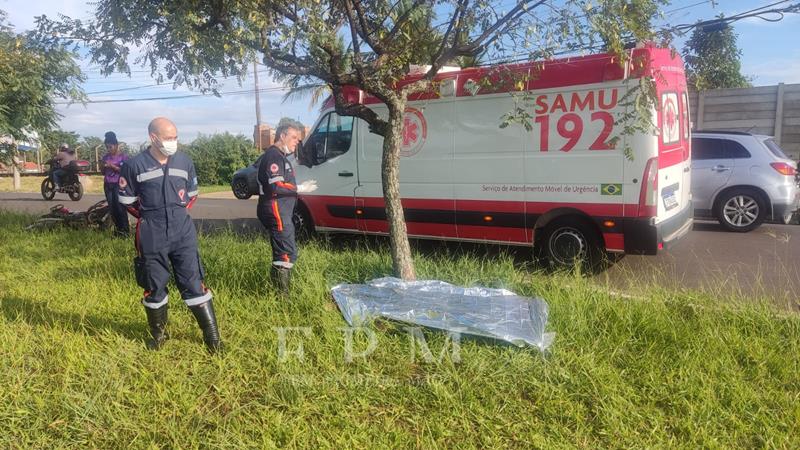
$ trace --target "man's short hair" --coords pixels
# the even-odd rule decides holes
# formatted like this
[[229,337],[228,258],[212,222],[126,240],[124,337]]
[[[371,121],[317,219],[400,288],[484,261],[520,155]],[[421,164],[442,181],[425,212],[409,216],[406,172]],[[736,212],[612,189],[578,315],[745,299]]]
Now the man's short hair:
[[286,124],[279,125],[276,130],[276,138],[281,139],[284,134],[290,129],[296,130],[299,134],[300,130],[296,125],[288,123],[284,123]]

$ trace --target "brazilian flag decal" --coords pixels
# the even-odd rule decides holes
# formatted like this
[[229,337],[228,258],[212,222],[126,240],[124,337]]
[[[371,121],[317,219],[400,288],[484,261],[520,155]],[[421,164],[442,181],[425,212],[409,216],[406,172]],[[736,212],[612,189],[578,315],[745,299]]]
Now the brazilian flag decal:
[[601,195],[612,195],[616,196],[618,195],[622,195],[622,184],[601,184]]

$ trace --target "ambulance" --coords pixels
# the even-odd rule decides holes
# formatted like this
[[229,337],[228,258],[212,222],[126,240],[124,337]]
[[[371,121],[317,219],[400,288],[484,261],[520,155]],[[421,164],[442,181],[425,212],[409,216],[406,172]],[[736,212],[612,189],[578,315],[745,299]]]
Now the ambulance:
[[[613,55],[603,54],[502,66],[446,71],[436,77],[435,89],[409,97],[404,116],[400,170],[400,190],[409,237],[531,246],[556,265],[571,266],[576,260],[591,261],[609,252],[652,255],[687,234],[692,224],[690,177],[690,116],[684,65],[676,52],[649,45],[629,50],[630,62],[623,67]],[[298,152],[297,182],[314,188],[299,195],[295,223],[306,230],[329,233],[388,234],[381,179],[382,137],[369,132],[367,122],[335,113],[333,99],[327,99],[320,116]],[[651,128],[641,131],[623,130],[635,120],[634,91],[644,76],[655,80],[656,105],[649,110]],[[378,99],[354,88],[344,90],[348,101],[362,103],[387,118],[387,109]],[[514,124],[502,128],[503,116],[521,107],[528,126]],[[411,75],[400,84],[414,82],[422,75]],[[527,91],[522,101],[519,91]]]

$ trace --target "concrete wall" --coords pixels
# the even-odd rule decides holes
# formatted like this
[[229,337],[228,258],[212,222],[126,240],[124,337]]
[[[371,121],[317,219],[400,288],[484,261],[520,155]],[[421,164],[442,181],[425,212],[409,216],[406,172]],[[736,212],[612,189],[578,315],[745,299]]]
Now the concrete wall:
[[695,130],[734,130],[774,136],[785,152],[795,159],[800,159],[800,84],[778,84],[780,85],[738,89],[723,89],[689,93],[692,119]]

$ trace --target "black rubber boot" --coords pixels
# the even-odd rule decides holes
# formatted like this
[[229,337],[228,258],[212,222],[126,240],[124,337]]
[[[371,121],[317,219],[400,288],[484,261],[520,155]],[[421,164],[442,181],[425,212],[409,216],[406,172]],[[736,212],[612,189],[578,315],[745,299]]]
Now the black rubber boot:
[[291,269],[272,265],[271,276],[273,284],[281,293],[288,296],[290,292],[291,278]]
[[166,332],[166,328],[168,317],[168,305],[166,304],[157,309],[145,307],[145,309],[152,339],[148,340],[147,347],[152,350],[158,350],[169,336]]
[[223,351],[223,345],[221,341],[216,318],[212,299],[202,304],[189,307],[203,333],[203,338],[207,348],[210,353],[217,353]]

